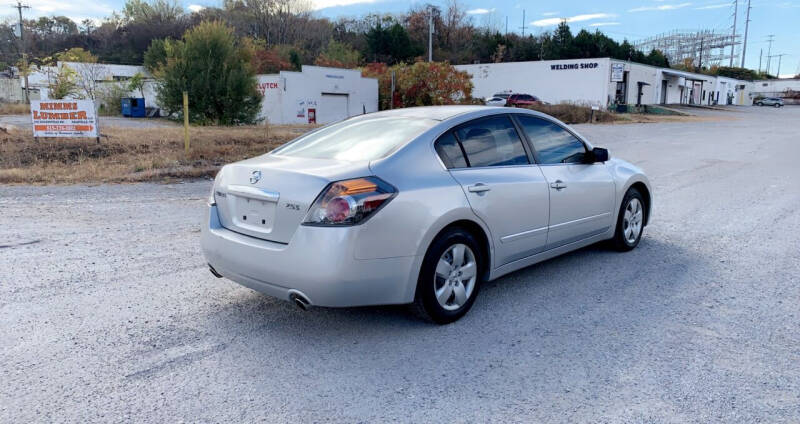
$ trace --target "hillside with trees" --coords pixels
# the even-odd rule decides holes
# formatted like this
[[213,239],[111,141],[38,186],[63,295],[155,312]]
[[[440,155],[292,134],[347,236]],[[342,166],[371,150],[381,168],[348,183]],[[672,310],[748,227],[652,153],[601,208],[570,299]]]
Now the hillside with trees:
[[[433,44],[434,60],[454,64],[601,57],[605,56],[659,66],[668,66],[665,58],[659,51],[639,52],[627,41],[617,42],[599,31],[591,32],[582,30],[574,35],[565,22],[551,31],[536,35],[503,34],[495,28],[476,25],[458,0],[449,0],[444,7],[420,4],[413,5],[407,13],[396,15],[369,14],[365,16],[332,20],[316,16],[303,0],[224,0],[220,7],[209,7],[196,12],[186,12],[177,0],[128,0],[120,11],[114,13],[97,26],[91,19],[76,23],[63,15],[24,20],[26,51],[34,64],[41,64],[43,59],[73,48],[81,48],[92,53],[100,63],[143,64],[149,60],[144,54],[155,40],[180,39],[187,30],[207,21],[219,21],[230,27],[237,38],[249,38],[254,48],[252,59],[256,71],[262,73],[299,68],[303,64],[345,67],[354,67],[376,62],[388,64],[412,63],[427,56],[428,13],[432,13],[435,29]],[[0,23],[0,68],[17,63],[20,58],[18,39],[14,36],[12,22]]]

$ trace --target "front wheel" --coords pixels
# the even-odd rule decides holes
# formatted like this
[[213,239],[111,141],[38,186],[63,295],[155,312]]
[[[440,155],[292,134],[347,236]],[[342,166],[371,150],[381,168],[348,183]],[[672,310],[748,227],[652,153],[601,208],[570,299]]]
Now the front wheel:
[[454,228],[446,231],[434,240],[424,258],[418,281],[415,304],[421,315],[439,324],[447,324],[457,320],[467,313],[472,306],[478,293],[481,281],[481,272],[484,260],[479,246],[473,235],[461,228]]
[[630,188],[626,193],[621,204],[615,235],[612,240],[615,248],[620,251],[629,251],[635,248],[639,244],[643,230],[644,224],[645,203],[643,197],[639,191],[634,188]]

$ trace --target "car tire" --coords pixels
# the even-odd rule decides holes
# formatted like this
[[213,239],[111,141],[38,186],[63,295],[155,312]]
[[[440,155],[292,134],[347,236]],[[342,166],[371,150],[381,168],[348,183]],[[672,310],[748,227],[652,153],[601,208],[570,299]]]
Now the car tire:
[[757,102],[756,105],[759,106],[763,106],[763,103],[759,102]]
[[615,234],[612,240],[612,244],[615,249],[622,252],[629,251],[635,248],[640,242],[644,226],[646,210],[646,204],[642,195],[636,188],[630,188],[626,193],[620,207]]
[[477,241],[471,233],[461,228],[451,228],[439,235],[431,244],[424,258],[418,279],[414,307],[421,318],[440,324],[447,324],[458,320],[470,310],[478,294],[483,278],[484,257]]
[[778,103],[777,102],[774,106],[774,107],[779,108],[782,106]]

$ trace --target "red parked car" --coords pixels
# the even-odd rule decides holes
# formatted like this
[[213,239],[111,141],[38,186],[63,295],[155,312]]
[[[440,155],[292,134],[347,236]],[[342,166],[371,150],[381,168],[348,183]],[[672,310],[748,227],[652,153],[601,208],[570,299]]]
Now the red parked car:
[[519,106],[527,106],[534,105],[542,103],[540,99],[534,96],[527,94],[513,94],[507,99],[506,106],[510,107]]

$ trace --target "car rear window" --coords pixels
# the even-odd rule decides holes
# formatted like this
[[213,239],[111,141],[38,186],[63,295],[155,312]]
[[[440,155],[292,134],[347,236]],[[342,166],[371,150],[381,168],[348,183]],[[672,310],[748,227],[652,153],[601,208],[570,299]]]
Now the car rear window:
[[367,161],[382,158],[437,124],[437,120],[403,117],[379,117],[381,118],[347,120],[325,127],[302,137],[272,152],[277,155],[327,159],[334,159],[348,161]]

